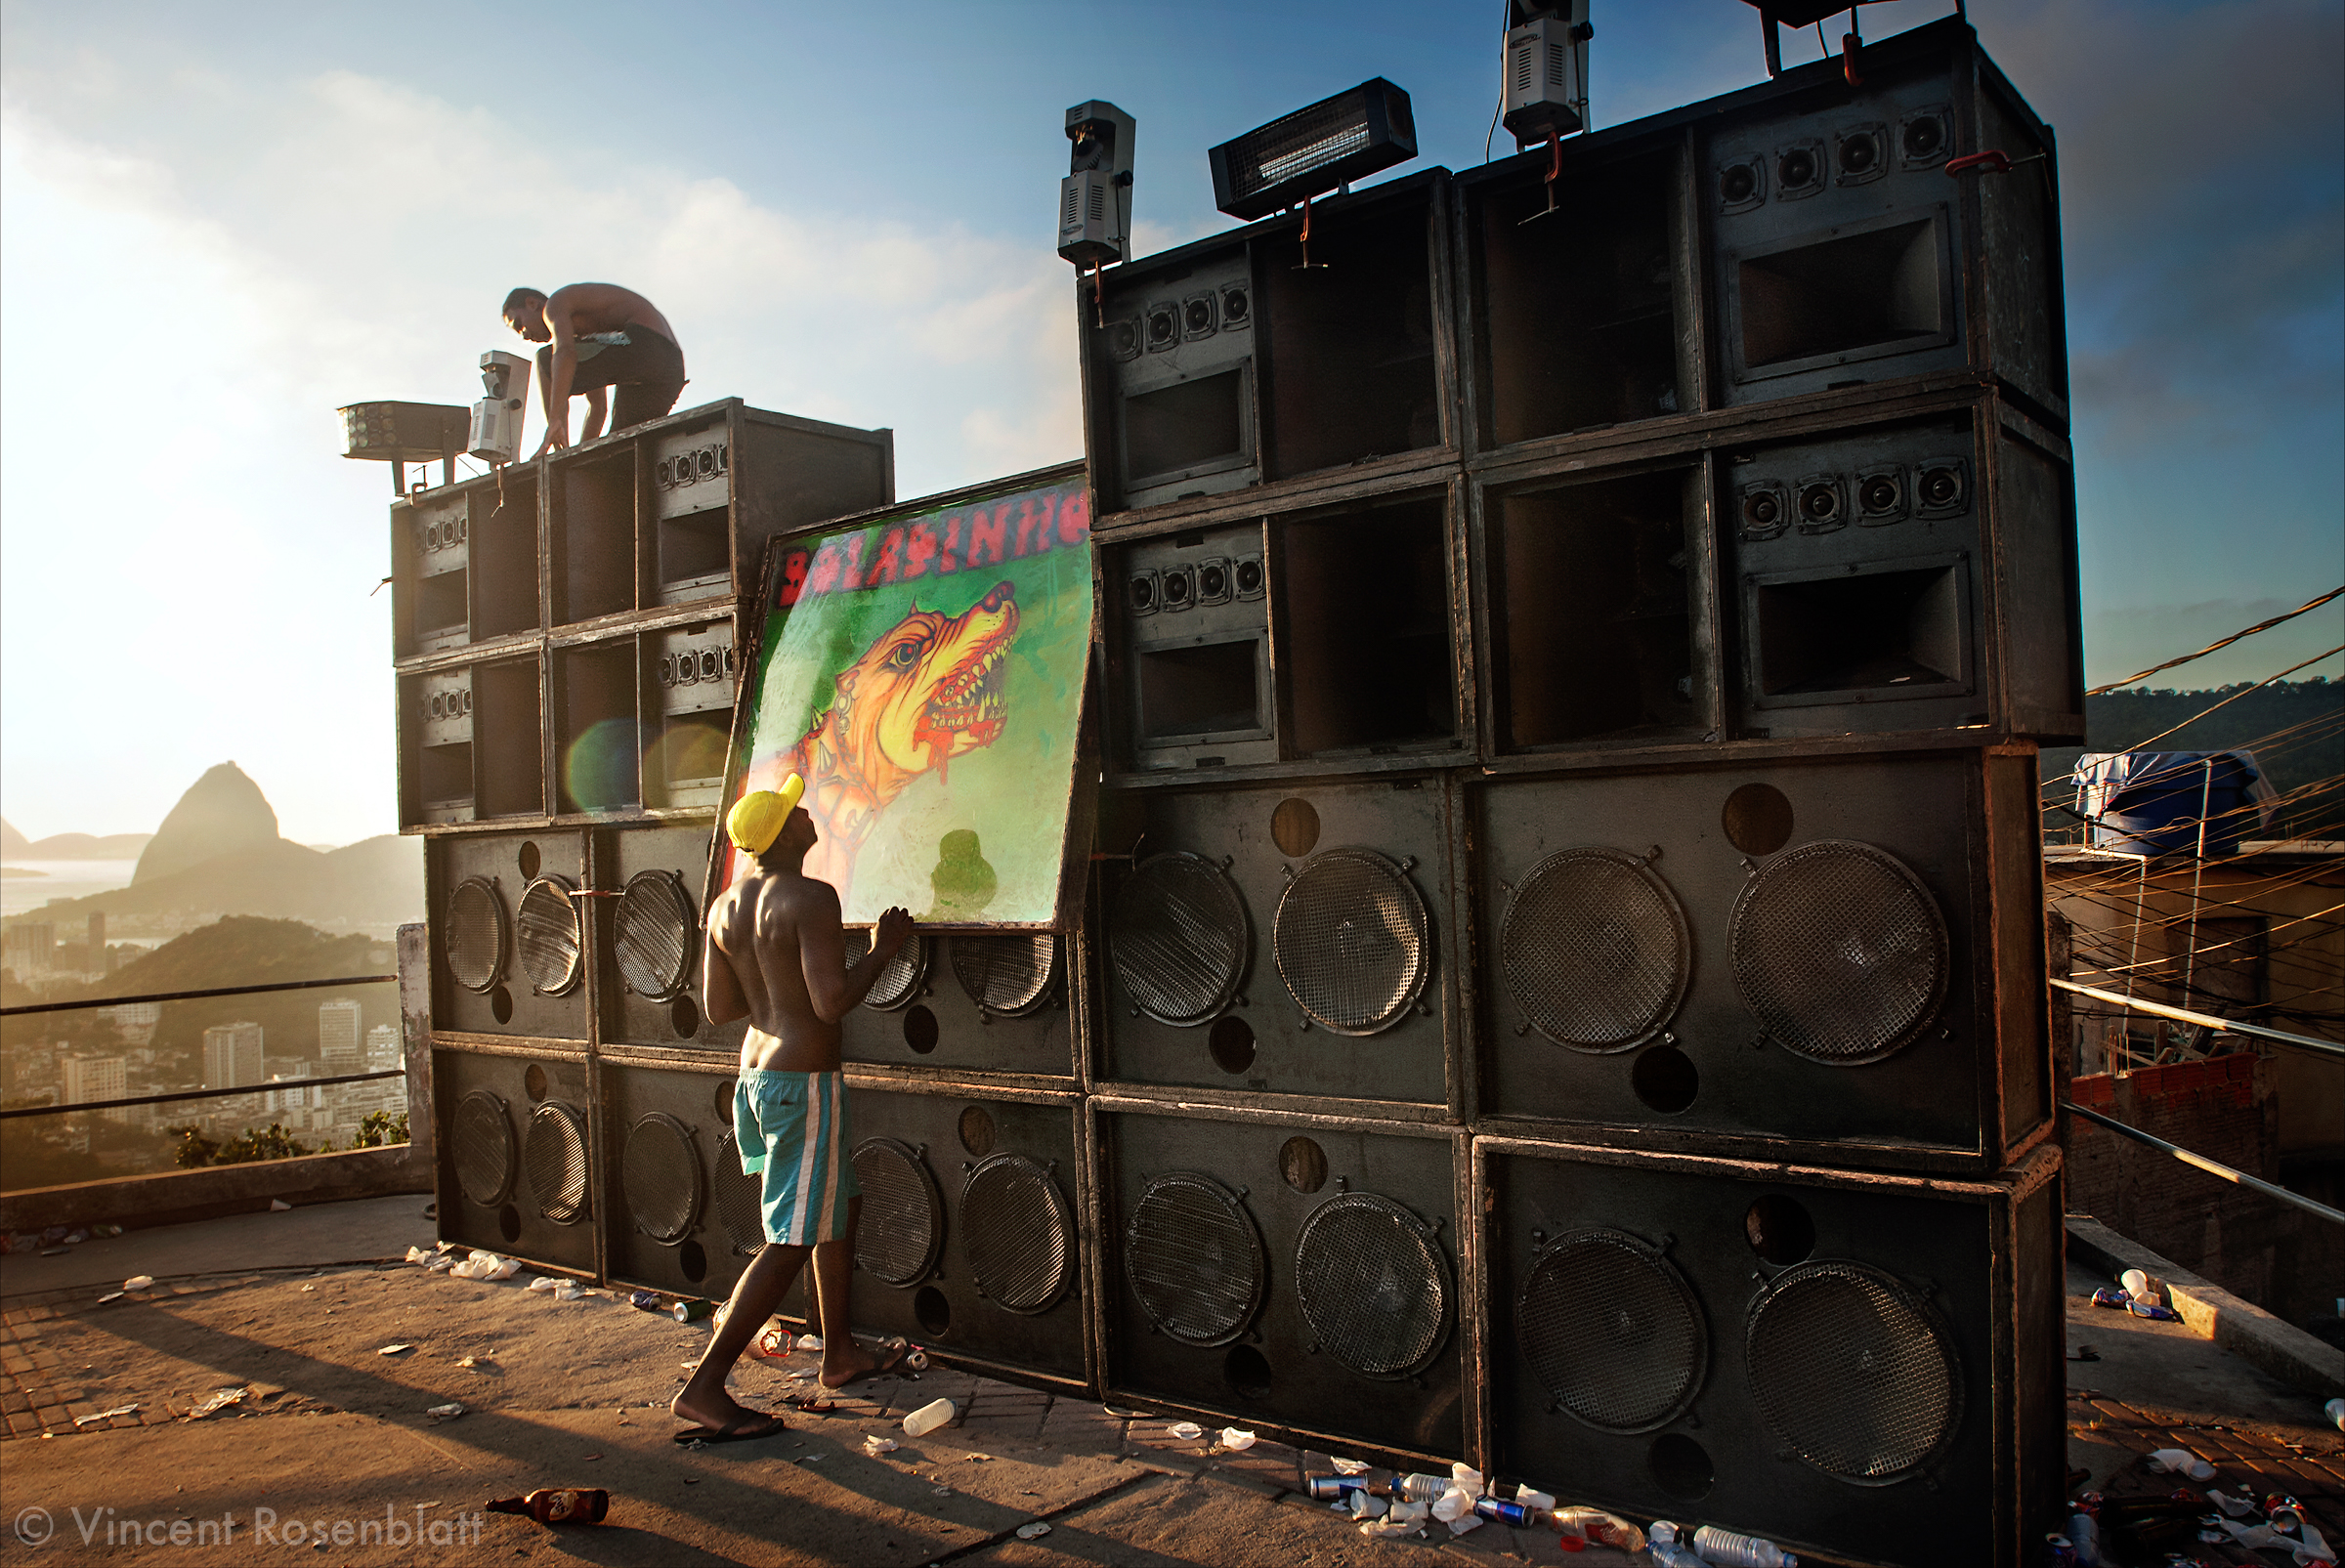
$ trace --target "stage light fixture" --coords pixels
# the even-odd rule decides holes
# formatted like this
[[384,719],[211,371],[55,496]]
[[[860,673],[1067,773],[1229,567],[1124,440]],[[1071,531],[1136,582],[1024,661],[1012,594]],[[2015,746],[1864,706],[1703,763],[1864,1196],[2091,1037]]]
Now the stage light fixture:
[[1521,148],[1587,129],[1588,43],[1594,32],[1588,19],[1588,0],[1566,0],[1561,4],[1541,4],[1513,0],[1504,55],[1504,124]]
[[1065,129],[1072,146],[1069,175],[1062,180],[1058,231],[1058,254],[1079,268],[1089,269],[1128,259],[1130,228],[1134,120],[1111,104],[1091,100],[1067,109]]
[[1407,92],[1380,77],[1285,116],[1209,150],[1218,211],[1243,220],[1255,220],[1415,157],[1418,148]]
[[513,462],[517,457],[532,368],[530,360],[498,350],[483,354],[479,362],[486,396],[472,406],[467,445],[468,454],[494,464]]

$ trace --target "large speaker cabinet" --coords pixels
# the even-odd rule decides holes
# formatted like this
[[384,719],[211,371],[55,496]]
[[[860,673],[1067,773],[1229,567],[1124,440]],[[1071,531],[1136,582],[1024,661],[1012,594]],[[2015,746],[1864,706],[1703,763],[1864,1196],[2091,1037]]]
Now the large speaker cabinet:
[[545,814],[543,669],[538,648],[530,645],[501,657],[466,663],[442,662],[398,676],[399,807],[403,826],[447,825],[504,817],[538,817]]
[[1459,487],[1438,477],[1273,516],[1118,540],[1102,549],[1098,569],[1106,614],[1108,747],[1111,771],[1138,775],[1234,771],[1300,761],[1328,770],[1405,766],[1407,758],[1453,758],[1470,748],[1474,719],[1462,683],[1455,627],[1461,623]]
[[436,1035],[524,1037],[576,1042],[581,1050],[588,1038],[588,996],[581,890],[585,886],[582,836],[573,830],[527,833],[439,835],[426,841],[426,901],[432,952],[432,1023]]
[[1581,1141],[1912,1169],[1990,1172],[2048,1133],[2052,1116],[2034,748],[1752,759],[1665,772],[1629,771],[1492,782],[1472,792],[1482,1117]]
[[1467,1450],[1470,1298],[1460,1296],[1463,1134],[1451,1128],[1170,1106],[1093,1096],[1106,1392],[1111,1396],[1179,1409],[1312,1441],[1428,1460],[1456,1458]]
[[1941,1568],[2032,1563],[2056,1518],[2066,1477],[2059,1151],[2047,1145],[1992,1180],[1958,1182],[1478,1138],[1473,1153],[1486,1280],[1493,1443],[1485,1468],[1635,1516],[1710,1519],[1837,1562]]
[[848,1094],[856,1174],[863,1191],[852,1298],[854,1325],[861,1333],[904,1335],[943,1361],[1017,1381],[1064,1390],[1090,1387],[1082,1218],[1086,1195],[1078,1097],[1071,1092],[1023,1091],[995,1085],[880,1080],[850,1075]]
[[[947,933],[920,931],[884,969],[865,1000],[842,1021],[842,1058],[847,1062],[952,1077],[1005,1075],[1074,1080],[1076,1060],[1070,941],[1051,932]],[[847,957],[852,960],[869,951],[870,932],[860,929],[847,932]]]
[[1384,460],[1388,468],[1454,453],[1452,369],[1447,331],[1447,173],[1432,170],[1311,206],[1307,266],[1299,217],[1276,218],[1082,279],[1083,356],[1091,472],[1102,514],[1152,507]]
[[396,501],[392,508],[393,602],[396,657],[406,658],[533,633],[541,626],[538,564],[538,484],[533,470],[505,470]]
[[704,977],[704,885],[712,818],[693,822],[597,830],[590,838],[595,894],[589,901],[594,932],[601,1044],[704,1048],[731,1062],[744,1040],[746,1021],[710,1025],[700,1006]]
[[435,1195],[439,1238],[579,1274],[597,1273],[597,1193],[592,1174],[596,1125],[585,1053],[519,1045],[435,1048],[432,1053],[436,1143]]
[[759,1179],[743,1172],[735,1131],[734,1106],[737,1061],[721,1056],[690,1067],[653,1056],[634,1057],[623,1048],[603,1054],[597,1065],[601,1090],[598,1176],[608,1276],[615,1282],[688,1295],[724,1299],[764,1242]]
[[1451,790],[1441,776],[1370,777],[1249,788],[1159,787],[1114,791],[1101,807],[1101,843],[1118,853],[1103,864],[1100,928],[1102,1008],[1094,1042],[1094,1076],[1123,1083],[1195,1087],[1258,1103],[1262,1093],[1377,1102],[1441,1116],[1458,1100],[1448,1070],[1458,1010],[1448,901],[1454,873]]

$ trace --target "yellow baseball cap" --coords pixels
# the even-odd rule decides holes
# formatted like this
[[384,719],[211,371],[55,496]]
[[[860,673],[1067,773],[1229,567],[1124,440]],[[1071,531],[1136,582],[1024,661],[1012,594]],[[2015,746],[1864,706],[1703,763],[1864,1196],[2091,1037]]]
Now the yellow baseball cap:
[[727,817],[727,834],[737,847],[752,855],[760,855],[773,844],[804,792],[804,780],[795,772],[785,780],[779,790],[759,790],[748,793],[734,805]]

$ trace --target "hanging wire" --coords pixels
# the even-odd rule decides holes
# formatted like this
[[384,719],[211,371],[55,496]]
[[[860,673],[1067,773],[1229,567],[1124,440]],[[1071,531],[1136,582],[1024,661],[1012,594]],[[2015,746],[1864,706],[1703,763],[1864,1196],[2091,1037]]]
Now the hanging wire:
[[2281,624],[2345,594],[2345,586],[2340,586],[2299,608],[2230,635],[2194,653],[2156,664],[2118,681],[2089,690],[2086,697],[2105,695],[2126,687],[2150,675],[2195,660],[2252,635]]
[[1506,96],[1506,39],[1512,29],[1508,24],[1512,20],[1512,0],[1502,0],[1501,78],[1499,95],[1485,139],[1484,165],[1490,161],[1494,137],[1504,106]]

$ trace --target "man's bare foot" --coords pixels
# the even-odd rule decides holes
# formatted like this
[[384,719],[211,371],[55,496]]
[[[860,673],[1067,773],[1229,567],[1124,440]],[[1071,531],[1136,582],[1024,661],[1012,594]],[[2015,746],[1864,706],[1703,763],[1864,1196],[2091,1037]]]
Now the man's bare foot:
[[671,1413],[679,1420],[714,1430],[737,1425],[745,1420],[756,1420],[765,1419],[765,1414],[749,1410],[731,1397],[721,1384],[711,1389],[703,1388],[696,1377],[671,1400]]
[[899,1341],[871,1351],[855,1343],[850,1335],[837,1340],[826,1339],[819,1380],[825,1388],[836,1389],[858,1380],[894,1375],[905,1370],[914,1347]]

